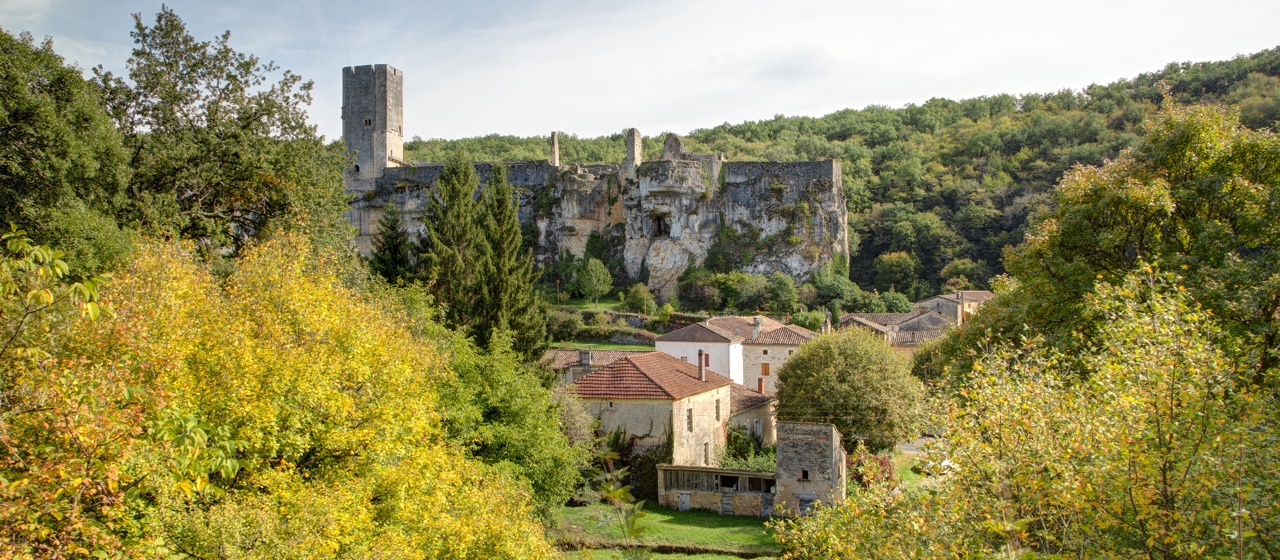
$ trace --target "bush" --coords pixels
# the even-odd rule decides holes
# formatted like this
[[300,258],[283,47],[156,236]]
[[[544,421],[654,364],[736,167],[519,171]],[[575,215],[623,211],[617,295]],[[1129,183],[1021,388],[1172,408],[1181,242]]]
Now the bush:
[[849,478],[864,488],[868,488],[874,485],[893,485],[896,481],[896,471],[891,459],[885,455],[874,455],[869,453],[860,445],[856,451],[848,457],[848,470]]
[[583,319],[581,314],[577,312],[560,310],[555,310],[550,313],[548,323],[548,331],[555,339],[563,341],[572,340],[575,338],[578,332],[584,325]]
[[792,322],[798,325],[815,332],[821,331],[826,315],[823,311],[819,310],[796,313],[792,317]]
[[626,310],[641,314],[650,315],[654,313],[657,309],[656,300],[645,284],[641,283],[635,283],[627,290],[621,299]]

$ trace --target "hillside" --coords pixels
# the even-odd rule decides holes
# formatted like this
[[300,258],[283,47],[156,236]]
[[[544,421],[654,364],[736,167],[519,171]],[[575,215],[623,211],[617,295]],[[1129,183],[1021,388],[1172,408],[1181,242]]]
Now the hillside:
[[[1107,84],[1043,94],[997,95],[957,101],[938,98],[900,108],[878,106],[842,110],[820,117],[784,117],[692,130],[687,145],[693,151],[723,153],[728,159],[793,161],[833,158],[842,161],[852,229],[850,277],[865,289],[895,289],[917,299],[942,290],[949,279],[954,287],[983,287],[990,276],[1003,272],[1002,250],[1021,241],[1029,217],[1050,205],[1049,192],[1066,170],[1077,164],[1098,165],[1136,143],[1141,123],[1161,105],[1163,87],[1177,103],[1223,103],[1236,107],[1247,127],[1275,129],[1280,115],[1280,51],[1280,47],[1226,61],[1170,64],[1163,69]],[[443,161],[460,150],[479,160],[545,159],[549,149],[545,137],[490,136],[453,140],[412,140],[404,146],[410,161]],[[565,163],[619,163],[623,157],[622,133],[592,139],[562,135],[560,156]],[[645,137],[646,158],[659,156],[661,136]]]

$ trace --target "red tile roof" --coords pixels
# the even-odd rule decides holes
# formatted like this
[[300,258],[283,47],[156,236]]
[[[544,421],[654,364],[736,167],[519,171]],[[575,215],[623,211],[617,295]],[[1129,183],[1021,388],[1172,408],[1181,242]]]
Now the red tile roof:
[[817,336],[816,333],[798,325],[791,324],[763,332],[758,336],[744,342],[744,344],[753,345],[792,345],[797,346],[806,342]]
[[730,379],[709,370],[705,372],[706,381],[698,380],[698,366],[683,361],[662,352],[651,352],[640,355],[624,357],[601,369],[574,382],[572,386],[579,397],[599,399],[654,399],[673,400],[687,397],[731,384]]

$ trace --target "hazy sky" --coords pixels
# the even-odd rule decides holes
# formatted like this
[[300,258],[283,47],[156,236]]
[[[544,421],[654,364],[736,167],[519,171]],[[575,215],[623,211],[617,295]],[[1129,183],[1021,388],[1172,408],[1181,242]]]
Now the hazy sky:
[[[822,115],[842,108],[919,103],[933,97],[961,98],[1000,93],[1047,92],[1105,82],[1161,68],[1168,62],[1219,60],[1280,45],[1280,2],[1243,0],[1135,2],[1126,0],[919,2],[697,0],[632,2],[577,0],[497,1],[169,0],[196,37],[205,40],[231,29],[233,47],[259,55],[317,82],[311,120],[331,139],[340,135],[341,67],[349,65],[388,63],[405,72],[405,137],[452,138],[490,134],[543,135],[554,129],[591,137],[635,126],[648,135],[786,115]],[[53,38],[56,51],[85,68],[100,64],[120,72],[131,48],[132,12],[151,22],[161,3],[130,0],[0,0],[0,26],[13,33],[23,30]]]

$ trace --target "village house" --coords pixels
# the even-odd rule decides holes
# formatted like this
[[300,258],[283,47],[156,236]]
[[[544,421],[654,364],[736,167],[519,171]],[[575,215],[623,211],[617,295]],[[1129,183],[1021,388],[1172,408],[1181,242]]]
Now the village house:
[[650,351],[608,350],[565,350],[551,349],[544,354],[542,361],[548,368],[558,373],[560,384],[569,384],[622,358],[652,352]]
[[993,292],[982,290],[965,290],[932,297],[913,304],[913,308],[930,310],[939,313],[957,326],[965,324],[972,315],[988,300],[996,296]]
[[717,466],[724,450],[731,413],[731,379],[709,370],[696,353],[694,362],[678,359],[662,352],[648,353],[623,357],[573,382],[571,386],[591,414],[600,421],[600,429],[607,432],[622,430],[629,436],[637,451],[659,445],[670,435],[673,465]]
[[705,367],[723,372],[735,382],[754,388],[759,392],[776,391],[776,372],[801,345],[817,334],[797,325],[787,324],[762,316],[746,317],[736,316],[712,317],[711,319],[659,336],[655,342],[656,349],[686,361],[702,350]]
[[742,426],[764,446],[771,446],[776,444],[776,421],[777,401],[776,397],[772,392],[764,393],[736,383],[731,386],[731,415],[730,422],[731,426]]
[[894,349],[911,355],[922,342],[941,336],[954,324],[941,314],[931,310],[918,308],[906,313],[850,313],[840,316],[839,328],[862,328],[870,330],[882,336]]

